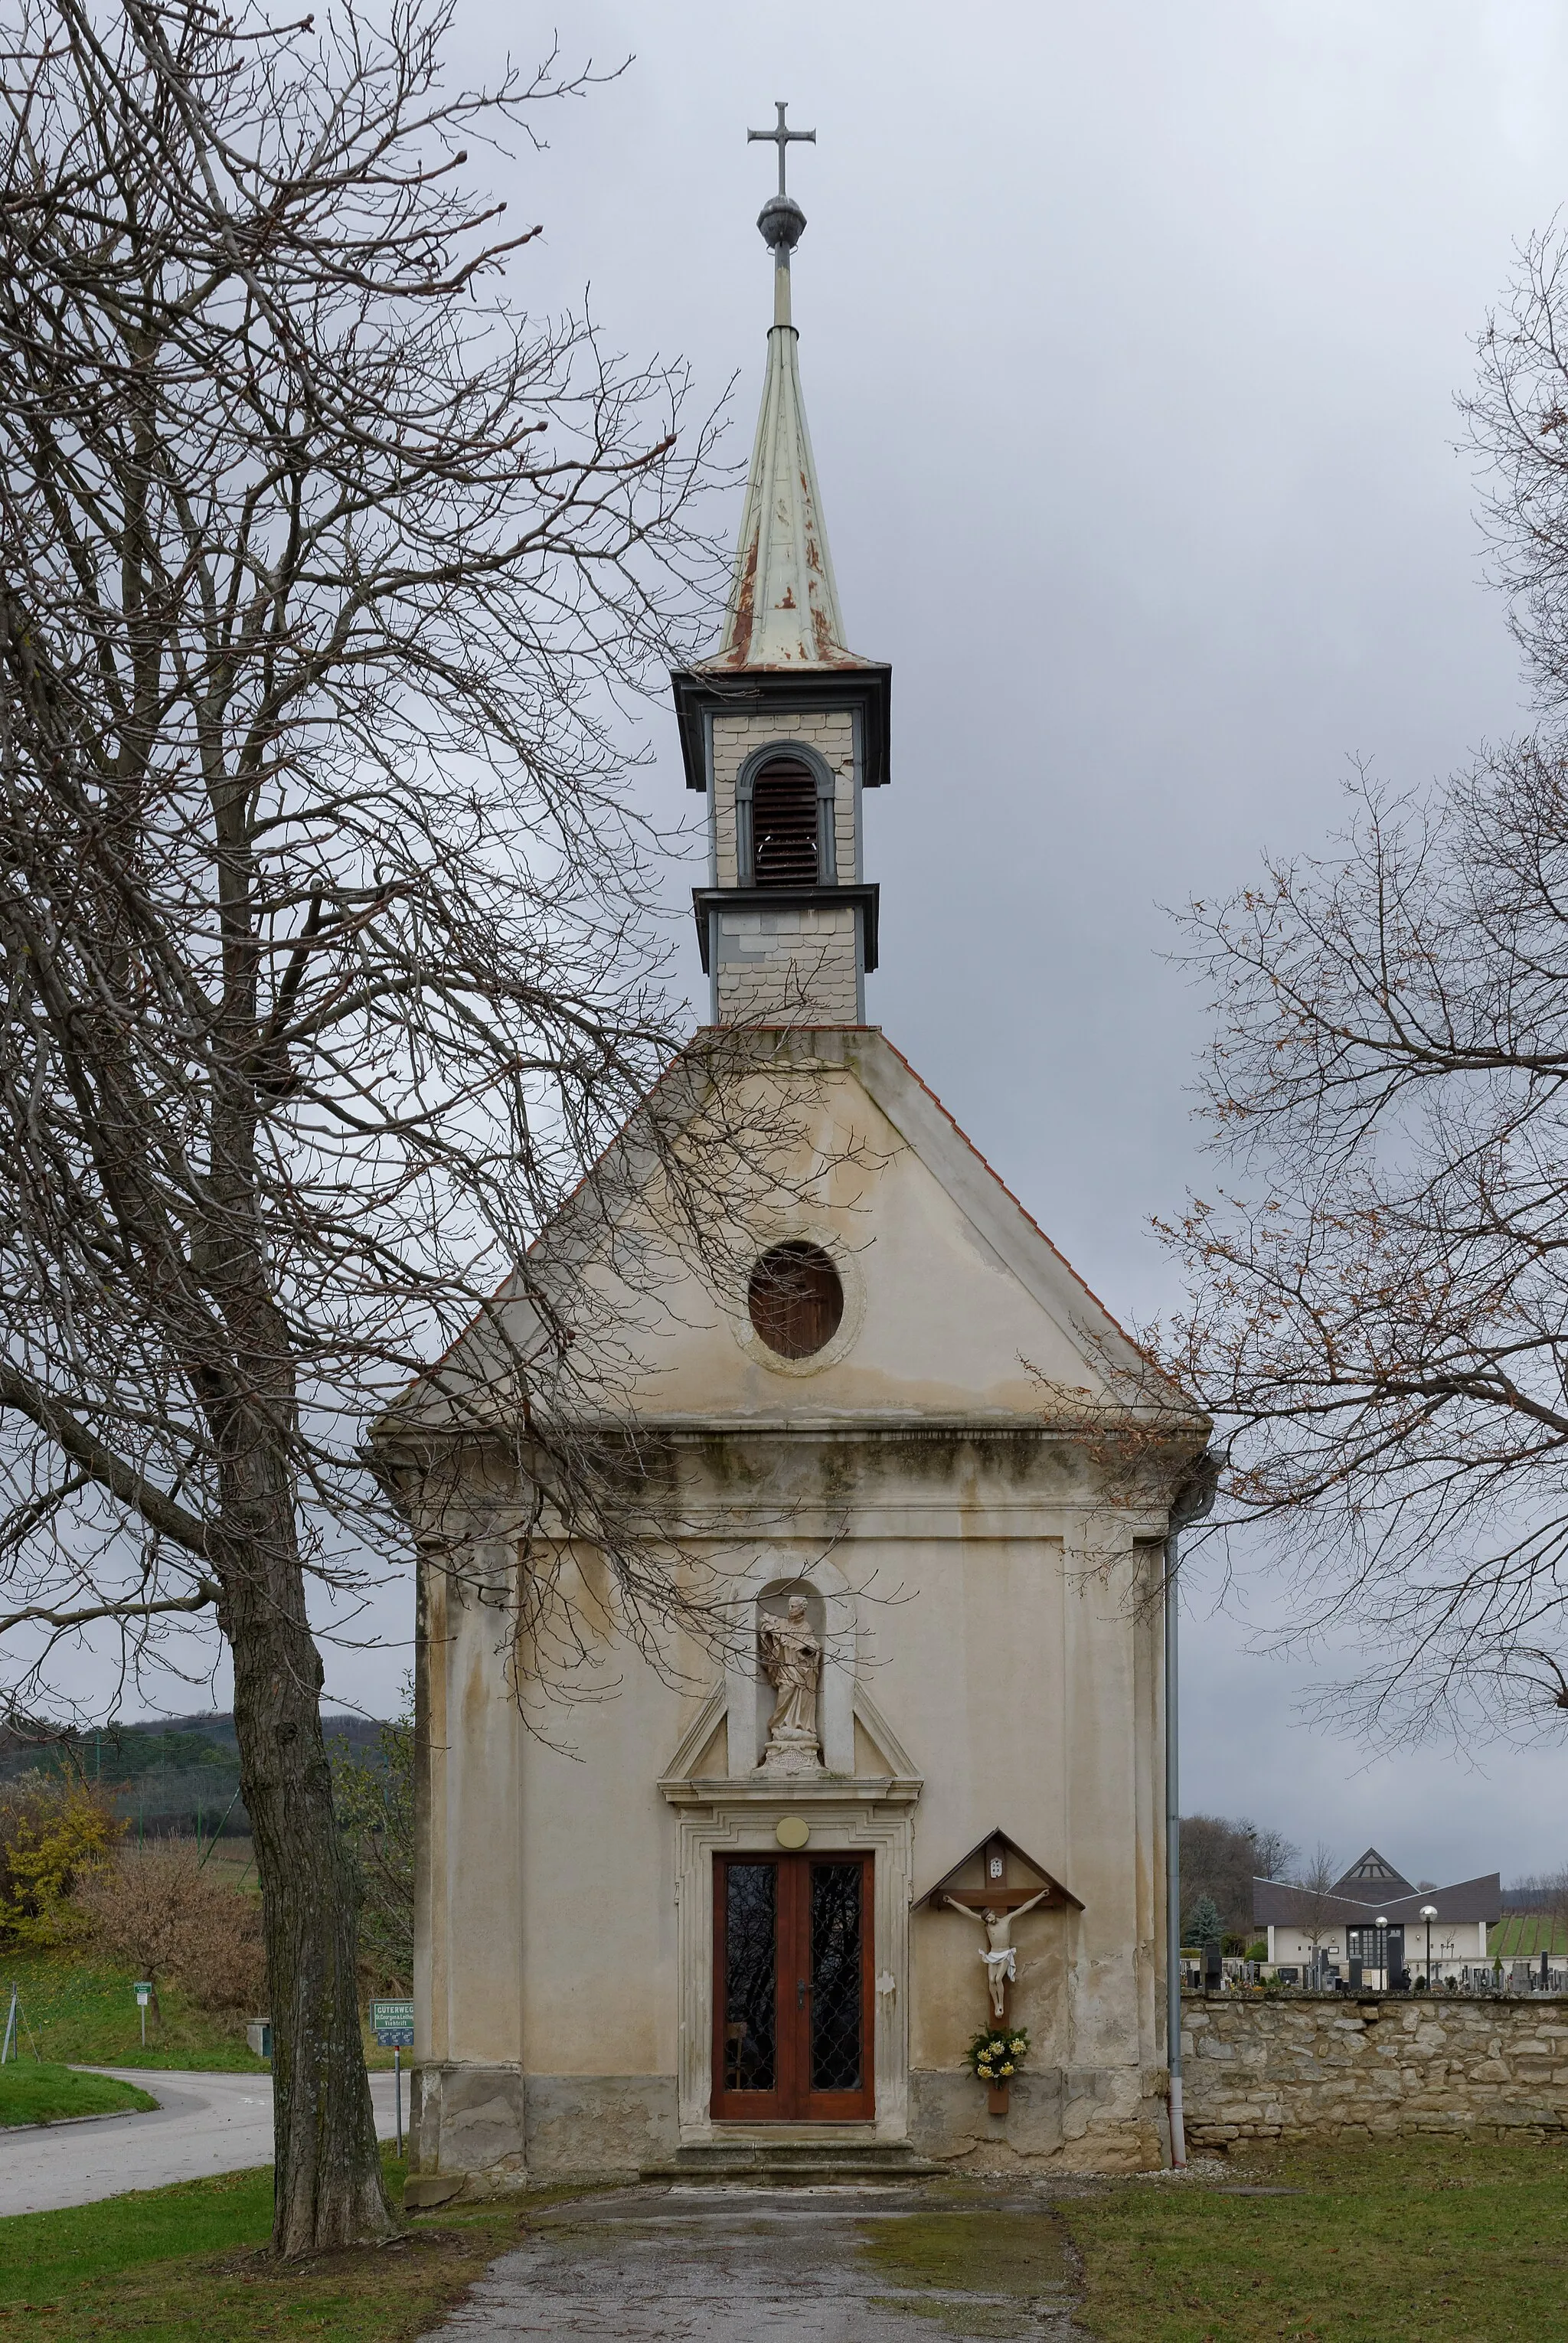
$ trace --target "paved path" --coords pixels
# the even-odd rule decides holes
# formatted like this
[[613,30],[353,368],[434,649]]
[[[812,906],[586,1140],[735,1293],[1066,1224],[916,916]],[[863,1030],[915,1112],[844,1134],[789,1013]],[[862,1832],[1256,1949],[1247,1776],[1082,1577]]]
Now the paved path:
[[427,2343],[527,2343],[528,2338],[573,2338],[573,2343],[935,2343],[946,2336],[1035,2343],[1088,2343],[1072,2320],[1076,2271],[1047,2186],[944,2181],[851,2188],[674,2187],[623,2191],[541,2210],[524,2246],[500,2258]]
[[[0,2127],[0,2216],[74,2206],[124,2193],[271,2163],[273,2151],[271,2079],[267,2076],[96,2068],[136,2085],[158,2099],[158,2110],[44,2128]],[[394,2133],[393,2075],[377,2073],[370,2078],[379,2135],[387,2138]],[[407,2077],[404,2077],[404,2116],[407,2117]]]

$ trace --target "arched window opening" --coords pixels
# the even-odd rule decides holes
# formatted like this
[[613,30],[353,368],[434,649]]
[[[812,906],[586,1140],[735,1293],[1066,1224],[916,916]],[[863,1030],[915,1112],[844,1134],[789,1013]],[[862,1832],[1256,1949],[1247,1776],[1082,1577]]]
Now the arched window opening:
[[752,795],[752,883],[759,888],[812,886],[819,882],[819,802],[817,776],[809,766],[796,759],[781,758],[766,764],[756,775]]

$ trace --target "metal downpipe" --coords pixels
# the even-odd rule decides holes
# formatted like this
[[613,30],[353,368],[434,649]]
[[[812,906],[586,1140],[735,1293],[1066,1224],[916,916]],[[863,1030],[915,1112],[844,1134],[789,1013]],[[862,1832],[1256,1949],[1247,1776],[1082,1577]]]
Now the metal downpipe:
[[1163,1597],[1166,1827],[1168,2103],[1171,2167],[1184,2170],[1187,2162],[1182,2097],[1181,1977],[1181,1871],[1180,1845],[1178,1608],[1177,1577],[1178,1537],[1173,1532],[1165,1541]]
[[1207,1448],[1173,1494],[1164,1547],[1163,1611],[1167,1864],[1167,2016],[1170,2131],[1173,2169],[1185,2169],[1187,2161],[1182,2100],[1181,1982],[1181,1815],[1179,1774],[1178,1562],[1181,1532],[1208,1514],[1213,1504],[1222,1464],[1221,1454]]

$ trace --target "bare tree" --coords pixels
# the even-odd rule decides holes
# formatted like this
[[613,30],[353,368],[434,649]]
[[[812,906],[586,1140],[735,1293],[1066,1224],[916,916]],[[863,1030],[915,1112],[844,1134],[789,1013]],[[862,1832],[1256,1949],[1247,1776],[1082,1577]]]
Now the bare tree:
[[[530,239],[467,185],[467,144],[498,137],[561,85],[549,66],[477,96],[447,90],[439,65],[450,0],[412,0],[374,25],[347,0],[291,29],[183,0],[9,0],[0,55],[5,163],[0,279],[0,931],[9,1024],[0,1070],[0,1433],[14,1697],[42,1697],[53,1654],[88,1633],[117,1632],[130,1669],[156,1657],[160,1635],[210,1620],[227,1640],[244,1792],[257,1845],[276,2054],[276,2247],[290,2254],[388,2231],[357,2013],[354,1869],[336,1830],[307,1585],[347,1606],[407,1534],[363,1436],[367,1419],[478,1314],[504,1274],[528,1292],[528,1242],[640,1101],[637,1161],[662,1167],[666,1229],[697,1245],[722,1215],[726,1120],[714,1058],[673,1057],[679,1036],[648,975],[641,843],[624,784],[619,700],[666,659],[704,550],[689,510],[709,468],[708,427],[681,438],[682,375],[616,362],[583,320],[526,315],[507,293],[506,268]],[[522,1348],[495,1314],[487,1384],[465,1367],[461,1406],[515,1430],[551,1520],[599,1544],[628,1620],[695,1599],[638,1539],[607,1358],[615,1351],[590,1284],[538,1291]],[[604,1192],[589,1217],[626,1282],[629,1238]],[[767,1141],[752,1132],[745,1177],[767,1187]]]
[[121,1847],[116,1859],[96,1867],[77,1889],[74,1900],[101,1948],[151,1983],[154,2023],[162,2026],[159,1981],[185,1986],[199,2007],[227,2010],[254,2009],[262,1970],[261,1934],[255,1903],[206,1871],[192,1841],[176,1839]]
[[1337,1865],[1327,1844],[1319,1841],[1295,1883],[1296,1926],[1308,1940],[1311,1964],[1314,1970],[1319,1966],[1322,1946],[1327,1936],[1342,1926],[1342,1916],[1338,1911],[1332,1892],[1338,1878]]
[[1299,1850],[1285,1834],[1271,1826],[1258,1826],[1245,1820],[1238,1825],[1251,1843],[1253,1879],[1277,1880],[1283,1877],[1298,1857]]
[[354,1755],[340,1738],[329,1751],[333,1766],[335,1805],[356,1857],[359,1874],[359,1951],[361,1966],[378,1991],[407,1993],[412,1986],[415,1925],[416,1829],[415,1739],[412,1715],[407,1714],[382,1726],[373,1750]]
[[1192,1899],[1205,1896],[1213,1902],[1226,1933],[1249,1934],[1253,1930],[1253,1882],[1258,1876],[1275,1877],[1294,1857],[1296,1850],[1278,1830],[1260,1830],[1247,1819],[1232,1821],[1211,1815],[1182,1815],[1181,1825],[1181,1874],[1184,1896]]
[[1400,798],[1359,777],[1347,829],[1326,858],[1278,864],[1234,900],[1190,911],[1194,957],[1211,986],[1215,1026],[1205,1097],[1214,1141],[1233,1167],[1228,1192],[1196,1205],[1170,1236],[1189,1262],[1192,1304],[1170,1341],[1171,1362],[1221,1423],[1228,1463],[1215,1523],[1276,1523],[1278,1561],[1294,1578],[1294,1632],[1354,1641],[1368,1655],[1337,1695],[1373,1728],[1560,1729],[1568,1705],[1563,1609],[1568,1537],[1568,752],[1560,721],[1568,693],[1568,285],[1562,244],[1530,246],[1508,305],[1480,338],[1480,383],[1463,408],[1491,482],[1486,510],[1497,570],[1543,712],[1539,728],[1425,795]]

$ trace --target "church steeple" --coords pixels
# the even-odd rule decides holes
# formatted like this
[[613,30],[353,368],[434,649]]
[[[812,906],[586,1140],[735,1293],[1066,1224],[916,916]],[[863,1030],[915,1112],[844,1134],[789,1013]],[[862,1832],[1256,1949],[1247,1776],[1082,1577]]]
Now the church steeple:
[[689,785],[709,796],[709,884],[693,893],[714,1021],[835,1025],[864,1022],[864,975],[877,966],[878,890],[861,874],[861,791],[886,782],[890,669],[847,649],[800,387],[791,304],[790,259],[807,222],[785,184],[787,145],[816,135],[788,128],[780,102],[776,130],[747,134],[779,146],[779,186],[757,221],[774,262],[774,321],[769,335],[766,379],[721,645],[713,656],[672,677]]
[[815,133],[789,130],[780,103],[777,130],[748,133],[749,140],[774,140],[779,147],[779,189],[764,207],[757,224],[774,257],[774,322],[769,337],[767,372],[722,644],[712,666],[737,669],[859,665],[847,649],[799,375],[798,337],[791,316],[791,255],[806,226],[805,214],[785,187],[786,141],[815,138]]

